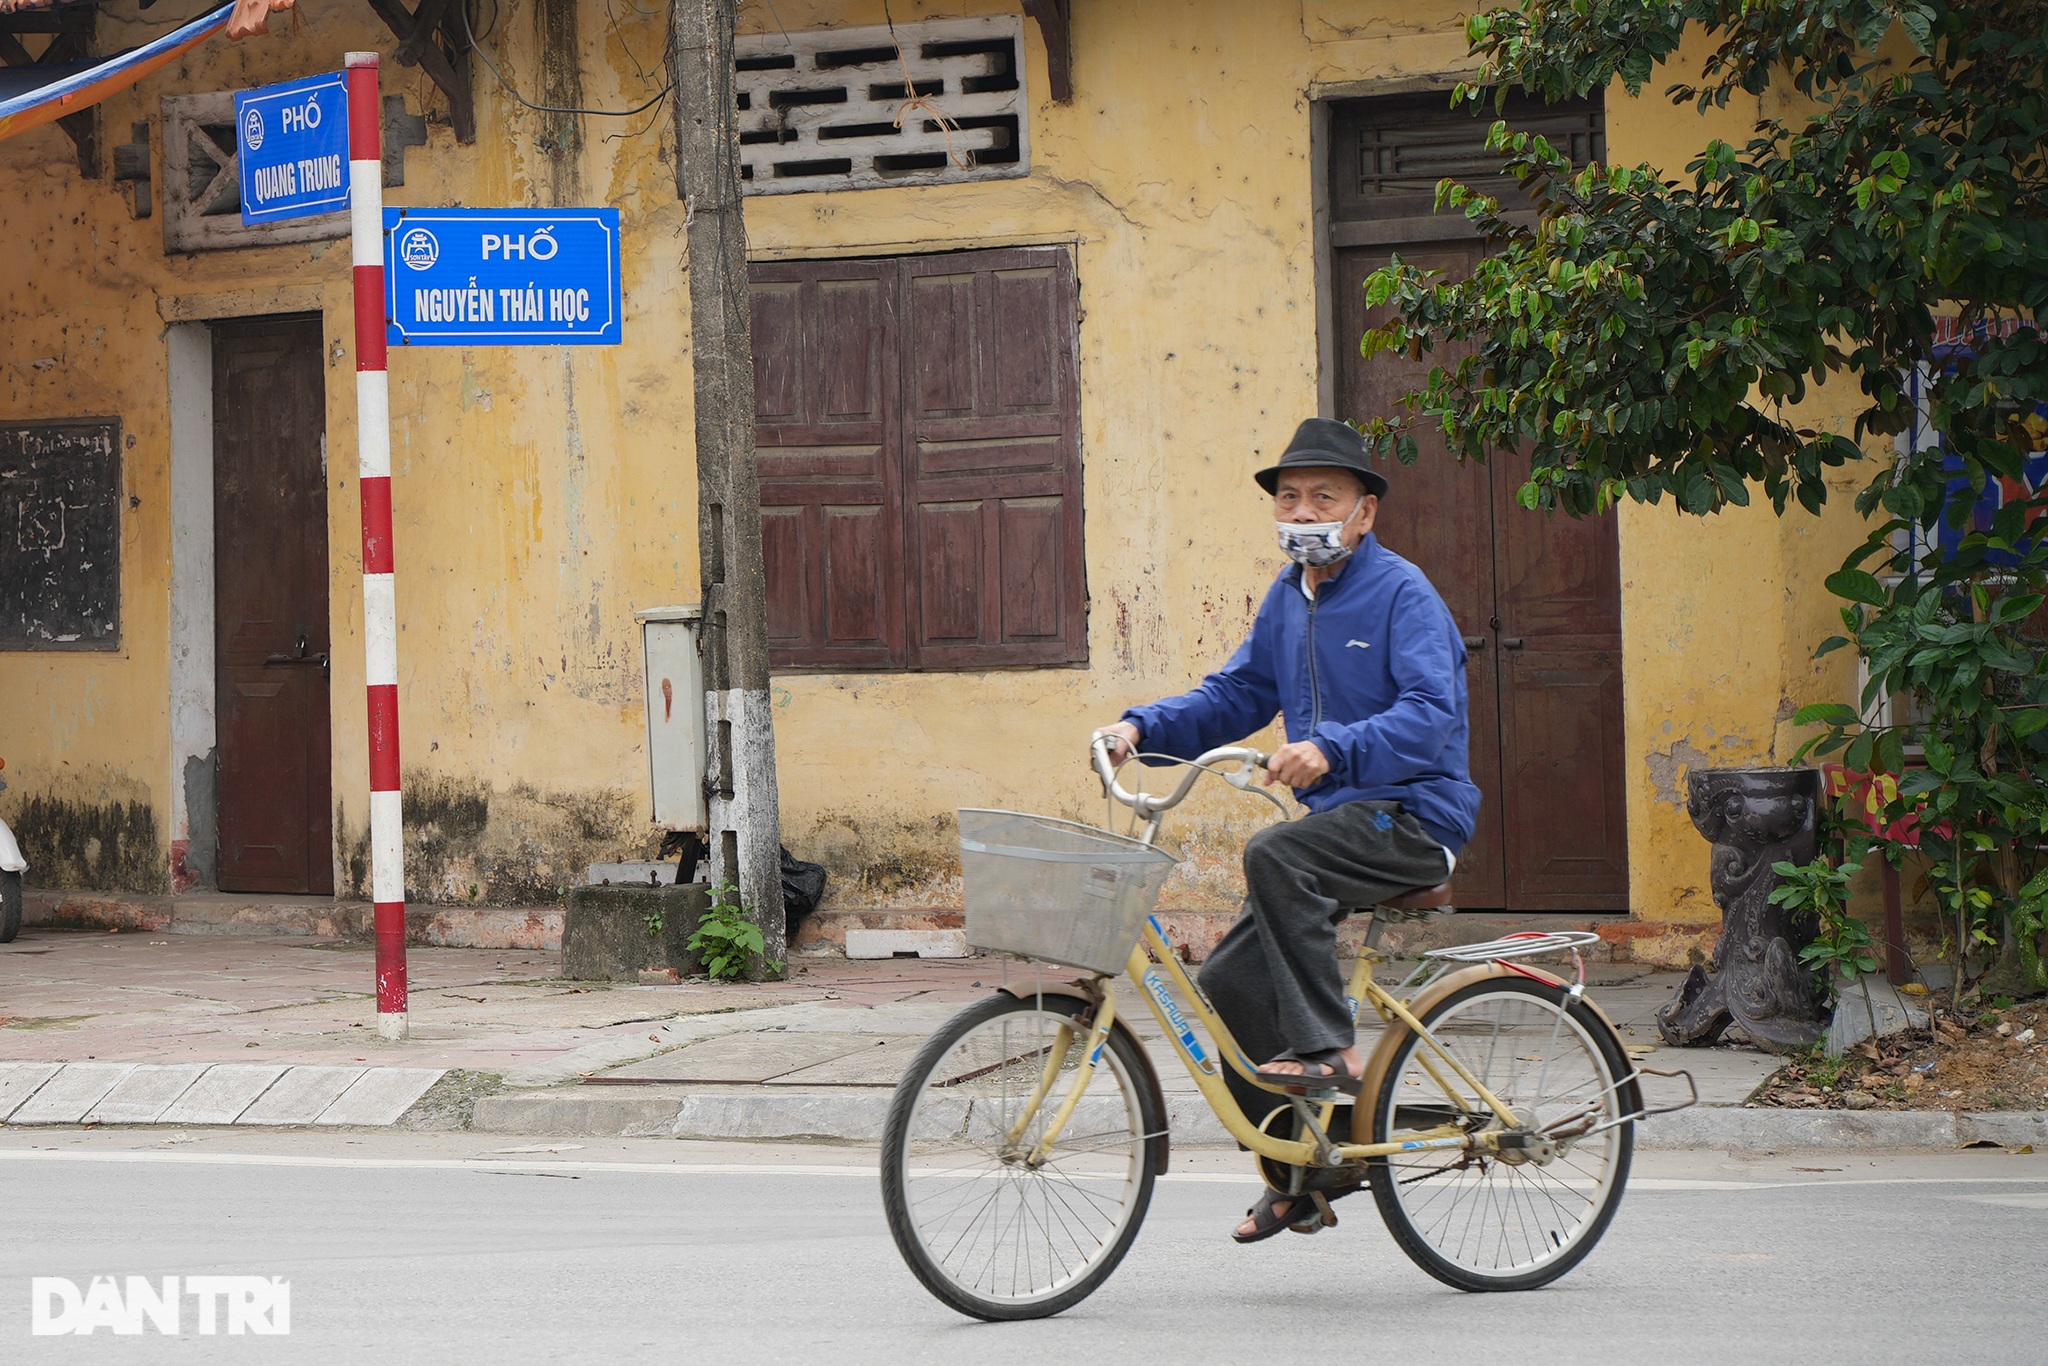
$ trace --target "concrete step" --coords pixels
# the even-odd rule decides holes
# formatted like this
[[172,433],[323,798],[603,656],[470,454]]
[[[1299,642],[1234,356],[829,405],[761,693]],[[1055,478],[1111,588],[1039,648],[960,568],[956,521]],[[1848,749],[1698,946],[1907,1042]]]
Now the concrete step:
[[[24,892],[24,925],[167,934],[274,935],[369,939],[373,920],[371,903],[324,898],[225,893],[189,893],[172,896],[31,889]],[[564,912],[558,907],[494,907],[422,904],[407,907],[407,940],[419,945],[497,949],[559,950]]]
[[[29,889],[25,894],[24,923],[31,926],[176,934],[271,934],[367,940],[372,932],[371,904],[330,898],[208,892],[160,895]],[[1521,931],[1592,930],[1602,937],[1598,960],[1684,968],[1711,950],[1719,925],[1635,921],[1626,914],[1553,912],[1531,913],[1458,912],[1387,928],[1382,943],[1396,955],[1496,938]],[[420,904],[407,907],[407,939],[415,945],[559,951],[564,913],[560,907],[503,907]],[[962,911],[947,907],[828,908],[806,919],[790,949],[797,954],[844,955],[849,931],[958,933],[965,925]],[[1234,910],[1165,910],[1159,914],[1185,961],[1204,962],[1238,916]],[[1339,929],[1340,955],[1354,956],[1365,938],[1366,920],[1358,916]]]
[[[1396,956],[1487,940],[1525,931],[1590,930],[1601,934],[1603,942],[1595,956],[1601,961],[1627,962],[1628,948],[1638,940],[1621,930],[1637,926],[1627,914],[1454,912],[1422,921],[1388,926],[1380,942]],[[954,908],[892,909],[825,909],[807,918],[792,947],[796,952],[845,953],[848,932],[885,931],[933,932],[962,930],[964,913]],[[1204,962],[1239,915],[1235,910],[1164,910],[1158,913],[1170,939],[1187,962]],[[1340,956],[1353,958],[1362,945],[1369,922],[1357,916],[1339,928]]]

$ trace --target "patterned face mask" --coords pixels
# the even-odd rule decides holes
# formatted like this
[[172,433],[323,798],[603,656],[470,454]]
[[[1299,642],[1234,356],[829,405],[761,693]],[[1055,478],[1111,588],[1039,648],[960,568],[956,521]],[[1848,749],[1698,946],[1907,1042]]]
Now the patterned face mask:
[[1344,544],[1341,532],[1364,506],[1362,497],[1352,513],[1340,522],[1302,524],[1276,522],[1279,546],[1288,559],[1307,567],[1327,567],[1341,562],[1352,554],[1352,548]]

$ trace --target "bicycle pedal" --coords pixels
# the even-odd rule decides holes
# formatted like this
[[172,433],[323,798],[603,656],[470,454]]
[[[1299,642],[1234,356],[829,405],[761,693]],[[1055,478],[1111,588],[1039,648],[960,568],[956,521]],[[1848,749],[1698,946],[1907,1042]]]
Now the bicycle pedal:
[[1317,1104],[1340,1103],[1344,1096],[1336,1087],[1288,1087],[1285,1093],[1290,1096],[1297,1096]]
[[1307,1235],[1312,1235],[1326,1229],[1333,1229],[1338,1226],[1338,1217],[1325,1197],[1319,1192],[1311,1192],[1309,1197],[1316,1207],[1316,1214],[1306,1222],[1299,1224],[1289,1224],[1291,1231]]

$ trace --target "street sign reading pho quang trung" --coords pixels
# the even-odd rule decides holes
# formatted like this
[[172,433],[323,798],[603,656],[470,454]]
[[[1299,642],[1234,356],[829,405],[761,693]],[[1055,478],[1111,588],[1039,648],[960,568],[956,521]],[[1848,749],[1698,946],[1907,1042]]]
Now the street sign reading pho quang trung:
[[245,224],[257,224],[347,209],[349,203],[346,81],[340,73],[330,73],[235,94],[235,117],[242,219]]
[[386,209],[384,215],[387,342],[391,345],[505,345],[618,344],[621,339],[619,211],[613,209]]

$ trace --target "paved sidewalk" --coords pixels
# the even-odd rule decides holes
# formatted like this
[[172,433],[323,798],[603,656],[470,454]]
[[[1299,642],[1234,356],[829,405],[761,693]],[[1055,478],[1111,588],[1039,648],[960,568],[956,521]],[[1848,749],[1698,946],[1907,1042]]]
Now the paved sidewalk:
[[[553,951],[412,947],[411,1039],[387,1044],[375,1032],[371,950],[359,940],[65,931],[32,926],[0,951],[0,1124],[459,1128],[542,1137],[666,1136],[719,1139],[875,1141],[897,1078],[920,1042],[960,1007],[1030,970],[997,959],[857,961],[799,955],[786,983],[649,987],[563,981]],[[1975,1142],[2048,1144],[2048,1115],[1751,1110],[1741,1104],[1778,1063],[1750,1048],[1660,1050],[1651,1015],[1675,992],[1679,976],[1630,965],[1590,964],[1589,986],[1643,1067],[1685,1068],[1698,1080],[1701,1106],[1642,1124],[1645,1146],[1737,1149],[1950,1147]],[[1127,1016],[1159,1066],[1177,1146],[1228,1141],[1129,983],[1122,984]],[[1644,1089],[1652,1106],[1681,1099],[1681,1083],[1651,1078]]]
[[[994,959],[857,961],[800,956],[787,983],[650,987],[563,981],[550,951],[412,947],[411,1039],[390,1045],[375,1034],[371,951],[357,941],[300,938],[87,933],[33,927],[0,955],[0,1122],[23,1124],[415,1125],[551,1135],[659,1133],[706,1137],[874,1139],[901,1068],[925,1037],[952,1013],[1024,969]],[[1651,1012],[1669,998],[1677,978],[1622,964],[1593,967],[1596,995],[1649,1065],[1657,1065]],[[1224,1136],[1148,1013],[1128,1015],[1159,1065],[1181,1142],[1222,1142]],[[1775,1066],[1775,1059],[1746,1049],[1687,1050],[1707,1104],[1738,1105]]]

